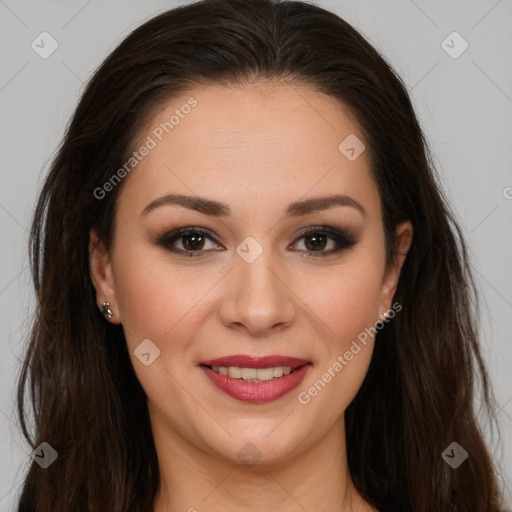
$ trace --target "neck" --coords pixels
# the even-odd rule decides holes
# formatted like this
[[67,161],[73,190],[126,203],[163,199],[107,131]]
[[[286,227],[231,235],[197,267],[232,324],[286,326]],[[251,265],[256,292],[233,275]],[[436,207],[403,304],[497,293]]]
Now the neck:
[[344,421],[342,416],[323,437],[306,448],[297,450],[297,454],[274,463],[245,464],[203,451],[176,432],[166,429],[163,422],[152,420],[155,443],[159,461],[160,483],[154,506],[154,512],[233,512],[241,510],[248,512],[259,512],[264,509],[291,512],[299,510],[321,510],[327,512],[358,512],[375,510],[367,506],[353,485],[347,466]]

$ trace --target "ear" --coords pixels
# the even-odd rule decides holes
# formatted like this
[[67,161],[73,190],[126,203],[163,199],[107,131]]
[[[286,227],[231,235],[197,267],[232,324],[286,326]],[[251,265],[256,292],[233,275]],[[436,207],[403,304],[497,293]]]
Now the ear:
[[393,297],[396,291],[401,269],[411,245],[413,233],[413,228],[410,221],[405,221],[396,227],[395,231],[396,235],[396,244],[395,248],[396,254],[395,261],[389,264],[386,269],[383,280],[381,292],[380,310],[379,312],[381,321],[384,317],[384,314],[391,309]]
[[91,280],[96,291],[97,304],[100,311],[102,302],[109,302],[109,308],[113,314],[112,319],[104,318],[110,322],[116,324],[120,323],[120,316],[118,308],[111,262],[109,253],[95,230],[91,228],[89,239],[89,260]]

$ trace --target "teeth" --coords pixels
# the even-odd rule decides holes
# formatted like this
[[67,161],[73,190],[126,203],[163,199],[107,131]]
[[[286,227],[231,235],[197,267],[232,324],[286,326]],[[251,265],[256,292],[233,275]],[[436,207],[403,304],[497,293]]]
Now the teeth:
[[[268,381],[273,379],[275,376],[274,372],[275,368],[267,368],[263,369],[253,369],[255,374],[253,378],[264,381]],[[245,379],[244,373],[242,373],[242,374]]]
[[292,373],[292,367],[275,367],[259,369],[252,368],[213,366],[212,370],[222,375],[227,375],[232,378],[241,379],[248,382],[256,382],[269,381],[275,378],[279,378],[283,376]]
[[277,368],[273,368],[273,376],[276,378],[282,377],[284,373],[284,368],[282,367],[275,367]]
[[242,369],[239,367],[228,367],[228,376],[232,378],[236,378],[238,379],[242,378]]

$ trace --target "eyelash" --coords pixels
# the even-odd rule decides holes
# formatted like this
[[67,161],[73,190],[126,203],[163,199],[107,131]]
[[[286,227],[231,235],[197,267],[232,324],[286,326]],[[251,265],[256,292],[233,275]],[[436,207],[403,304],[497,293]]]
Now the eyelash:
[[[317,252],[315,251],[300,251],[307,254],[309,258],[323,257],[337,253],[354,245],[357,243],[355,237],[348,232],[341,231],[330,228],[326,226],[315,226],[308,229],[300,234],[295,240],[294,244],[308,235],[312,234],[325,235],[338,244],[337,248],[326,251]],[[157,244],[172,252],[190,257],[201,257],[203,252],[210,252],[205,250],[193,251],[186,251],[173,247],[172,243],[191,234],[199,234],[204,236],[217,244],[210,232],[200,228],[186,227],[188,228],[181,228],[165,234],[158,239]]]

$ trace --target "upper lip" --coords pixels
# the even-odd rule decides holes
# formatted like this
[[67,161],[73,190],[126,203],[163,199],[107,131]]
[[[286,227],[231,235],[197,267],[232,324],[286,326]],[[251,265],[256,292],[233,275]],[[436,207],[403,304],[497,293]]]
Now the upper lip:
[[202,361],[198,364],[205,366],[255,368],[257,369],[283,366],[295,369],[308,363],[310,361],[298,358],[279,355],[273,355],[262,357],[243,355],[232,355],[214,359]]

